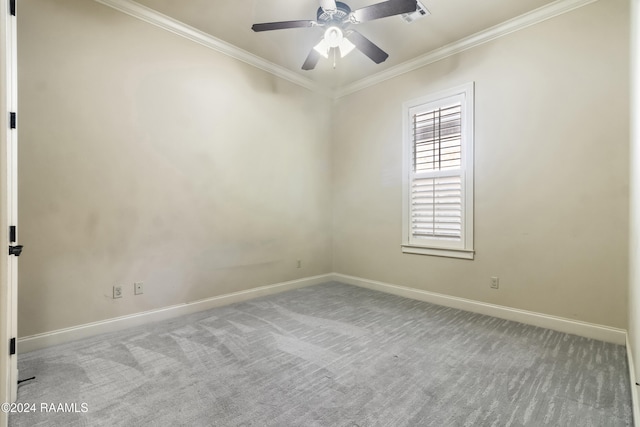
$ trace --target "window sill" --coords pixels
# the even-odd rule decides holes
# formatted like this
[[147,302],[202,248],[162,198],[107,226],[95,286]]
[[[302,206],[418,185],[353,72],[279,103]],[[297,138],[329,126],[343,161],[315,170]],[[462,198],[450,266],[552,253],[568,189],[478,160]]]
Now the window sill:
[[427,255],[444,257],[464,259],[473,260],[475,252],[472,250],[462,250],[446,249],[438,248],[440,249],[416,246],[406,245],[402,245],[402,252],[412,254]]

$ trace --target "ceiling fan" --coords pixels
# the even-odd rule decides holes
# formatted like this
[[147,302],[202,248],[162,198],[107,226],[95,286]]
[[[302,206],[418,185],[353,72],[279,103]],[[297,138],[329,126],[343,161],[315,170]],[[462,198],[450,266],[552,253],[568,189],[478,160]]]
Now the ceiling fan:
[[335,68],[335,60],[336,50],[343,57],[356,48],[378,64],[385,61],[389,55],[368,39],[358,32],[349,28],[351,25],[395,15],[415,12],[418,7],[417,0],[389,0],[352,11],[348,5],[342,2],[333,0],[319,0],[320,6],[317,12],[317,20],[304,20],[263,23],[254,24],[251,29],[256,32],[293,28],[316,27],[325,27],[324,36],[308,55],[302,67],[303,70],[313,70],[321,57],[329,58],[329,54],[333,53]]

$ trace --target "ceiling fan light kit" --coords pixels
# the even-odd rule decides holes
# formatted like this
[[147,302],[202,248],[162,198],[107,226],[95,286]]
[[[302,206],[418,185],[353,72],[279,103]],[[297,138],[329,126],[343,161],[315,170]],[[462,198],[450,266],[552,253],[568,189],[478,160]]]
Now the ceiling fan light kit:
[[326,30],[323,39],[313,48],[325,58],[329,58],[330,49],[338,49],[342,58],[349,54],[356,46],[348,40],[344,35],[342,31],[339,27],[332,26]]
[[348,29],[349,26],[390,16],[411,14],[419,11],[420,6],[416,0],[389,0],[352,11],[347,4],[333,0],[319,0],[320,6],[317,12],[317,20],[284,21],[278,22],[254,24],[251,29],[257,32],[293,28],[326,27],[323,38],[311,50],[302,67],[303,70],[313,70],[321,57],[328,58],[333,51],[335,65],[336,50],[340,51],[340,56],[344,57],[356,48],[377,64],[384,62],[389,55],[360,33],[354,30]]

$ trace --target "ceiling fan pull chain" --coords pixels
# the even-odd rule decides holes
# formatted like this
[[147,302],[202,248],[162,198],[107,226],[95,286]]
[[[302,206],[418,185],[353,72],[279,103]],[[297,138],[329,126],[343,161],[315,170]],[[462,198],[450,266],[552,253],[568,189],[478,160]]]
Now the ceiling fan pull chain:
[[332,49],[333,53],[333,69],[337,68],[336,67],[336,52],[337,48],[334,48]]

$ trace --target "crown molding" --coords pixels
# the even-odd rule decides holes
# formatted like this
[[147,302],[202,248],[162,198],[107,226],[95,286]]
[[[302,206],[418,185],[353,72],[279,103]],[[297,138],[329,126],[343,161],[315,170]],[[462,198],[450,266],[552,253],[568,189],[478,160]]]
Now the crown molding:
[[310,90],[321,93],[327,93],[326,89],[311,80],[283,67],[273,63],[213,36],[131,0],[94,0],[97,2],[168,31],[243,62]]
[[212,49],[315,92],[330,95],[335,99],[340,98],[454,55],[520,30],[592,3],[599,0],[557,0],[549,4],[474,34],[378,73],[362,79],[331,92],[321,85],[295,72],[271,62],[197,29],[131,0],[94,0],[100,3]]
[[337,99],[403,74],[417,69],[472,48],[560,15],[597,1],[598,0],[558,0],[554,2],[469,36],[388,69],[350,84],[333,92],[333,96]]

